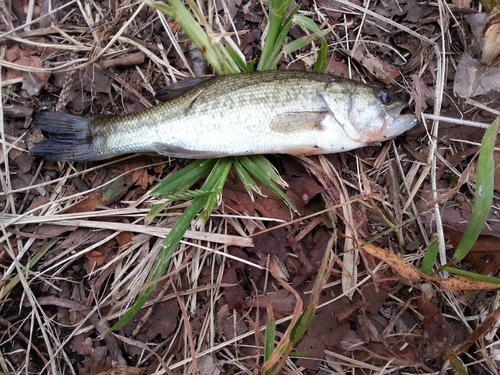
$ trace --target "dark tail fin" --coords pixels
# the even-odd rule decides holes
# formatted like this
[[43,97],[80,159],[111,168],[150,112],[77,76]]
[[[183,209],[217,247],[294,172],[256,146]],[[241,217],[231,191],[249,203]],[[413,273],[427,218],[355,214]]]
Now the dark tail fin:
[[90,130],[89,126],[93,118],[87,118],[72,114],[53,112],[40,112],[37,117],[37,121],[38,127],[47,138],[34,146],[30,151],[30,155],[48,160],[59,161],[87,161],[98,160],[102,158],[95,147]]

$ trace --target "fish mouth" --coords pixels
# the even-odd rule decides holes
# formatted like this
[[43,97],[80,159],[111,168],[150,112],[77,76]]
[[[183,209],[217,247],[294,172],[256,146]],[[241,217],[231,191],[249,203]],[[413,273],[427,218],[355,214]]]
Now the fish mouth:
[[410,110],[407,103],[403,103],[399,102],[394,104],[385,114],[386,120],[386,137],[391,138],[395,137],[401,134],[414,127],[418,122],[417,118]]

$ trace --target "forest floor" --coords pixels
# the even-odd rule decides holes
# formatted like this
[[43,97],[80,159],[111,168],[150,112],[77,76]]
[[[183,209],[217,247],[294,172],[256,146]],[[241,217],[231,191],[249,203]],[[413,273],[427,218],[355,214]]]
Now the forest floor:
[[[235,173],[230,172],[219,206],[207,222],[188,231],[151,299],[131,323],[109,336],[102,336],[121,316],[141,290],[166,234],[189,203],[175,201],[150,223],[146,214],[158,200],[148,192],[159,181],[192,161],[146,155],[127,155],[100,162],[76,163],[42,161],[29,155],[29,149],[43,138],[34,120],[41,109],[88,115],[131,113],[156,105],[155,94],[161,88],[188,77],[213,73],[177,24],[141,1],[15,0],[0,3],[1,132],[0,171],[2,190],[0,194],[0,374],[50,373],[55,374],[259,374],[263,361],[264,328],[271,315],[276,321],[276,343],[286,337],[288,325],[296,318],[296,308],[307,303],[325,252],[332,262],[309,329],[285,362],[282,374],[445,374],[462,368],[472,374],[498,374],[500,343],[495,325],[500,309],[498,291],[472,287],[463,281],[456,287],[435,280],[452,278],[446,271],[416,282],[403,269],[418,273],[430,242],[438,243],[437,267],[448,263],[470,220],[475,194],[477,157],[485,129],[461,124],[458,119],[490,125],[500,113],[500,69],[480,65],[481,34],[484,16],[477,2],[454,0],[447,3],[409,0],[371,1],[364,12],[358,1],[312,0],[300,1],[300,11],[329,32],[327,73],[381,85],[408,102],[420,120],[418,126],[394,140],[345,153],[300,158],[286,155],[268,155],[287,185],[286,193],[301,213],[295,215],[281,199],[262,187],[263,194],[250,197]],[[222,43],[231,38],[248,61],[259,57],[267,23],[267,1],[213,0],[202,3],[205,17]],[[495,275],[500,265],[500,177],[497,169],[493,203],[488,223],[469,255],[455,267],[480,274]],[[313,44],[282,59],[279,69],[312,70],[319,49]],[[303,28],[293,25],[288,41],[306,35]],[[384,262],[376,256],[383,252],[394,255]],[[439,115],[450,119],[437,121],[424,114]],[[500,163],[500,152],[494,151],[495,164]],[[358,239],[372,246],[359,246]]]

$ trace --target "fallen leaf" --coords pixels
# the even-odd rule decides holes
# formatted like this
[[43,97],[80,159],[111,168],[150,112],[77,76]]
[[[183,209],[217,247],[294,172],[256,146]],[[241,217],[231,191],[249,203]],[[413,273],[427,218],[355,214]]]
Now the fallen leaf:
[[[324,9],[330,18],[334,20],[338,20],[345,12],[344,10],[346,7],[342,4],[334,0],[317,0],[317,3],[320,8]],[[353,3],[357,5],[361,5],[361,3],[357,0],[352,0],[352,4]]]
[[468,53],[464,52],[457,66],[453,88],[454,94],[462,98],[467,98],[474,97],[486,94],[493,90],[497,90],[500,85],[500,69],[483,65],[479,60],[471,57]]
[[366,251],[373,256],[383,261],[393,268],[400,276],[416,286],[420,285],[421,280],[425,280],[431,283],[435,283],[439,285],[441,291],[455,291],[460,290],[464,291],[483,290],[500,290],[500,284],[496,284],[478,281],[465,277],[459,276],[451,277],[446,279],[430,276],[423,273],[409,262],[390,252],[376,246],[358,241],[358,243],[363,250]]
[[487,19],[483,30],[484,42],[482,54],[482,58],[481,63],[482,63],[488,66],[500,66],[500,5],[492,9]]
[[383,261],[396,271],[401,277],[414,284],[418,283],[422,279],[424,274],[422,273],[409,262],[393,253],[379,247],[359,241],[358,242],[362,249],[378,259]]
[[434,95],[432,91],[419,75],[415,74],[410,76],[413,82],[412,89],[412,96],[415,101],[415,113],[417,118],[421,118],[421,114],[427,109],[427,100],[431,99],[433,100]]
[[[467,339],[452,355],[453,356],[457,356],[464,352],[472,345],[476,343],[479,339],[481,337],[488,333],[493,329],[497,328],[498,321],[500,318],[500,308],[498,308],[490,314],[488,316],[470,335]],[[447,359],[451,357],[450,355]]]
[[424,316],[423,327],[424,328],[423,337],[427,340],[423,353],[425,359],[434,359],[440,357],[452,343],[454,338],[454,334],[450,324],[446,320],[440,310],[430,301],[423,297],[422,297],[417,300],[418,311]]
[[89,274],[98,267],[102,266],[106,261],[112,249],[109,245],[105,244],[106,245],[101,246],[97,249],[85,253],[85,257],[87,258],[87,262],[84,265],[86,271],[88,275]]
[[[130,322],[123,329],[124,336],[134,336],[134,338],[142,342],[148,342],[158,336],[166,340],[172,332],[177,328],[178,322],[178,316],[180,309],[176,299],[172,298],[165,301],[158,302],[149,308],[141,309]],[[154,290],[150,300],[154,301],[161,293],[167,295],[172,292],[172,287],[164,285],[171,281],[168,279],[159,282]]]
[[258,183],[258,185],[265,197],[258,195],[256,195],[253,201],[243,186],[240,180],[234,176],[229,177],[223,190],[224,202],[230,208],[239,213],[246,213],[252,216],[259,212],[262,217],[272,218],[289,221],[291,217],[291,212],[288,206],[279,198],[271,192],[264,186]]
[[240,310],[244,307],[245,301],[245,293],[237,277],[235,267],[228,267],[223,274],[221,282],[224,284],[234,284],[231,286],[224,287],[224,297],[229,308],[232,309]]
[[[286,237],[286,228],[282,227],[276,229],[265,232],[261,234],[258,232],[253,235],[254,246],[251,251],[259,254],[263,254],[268,255],[272,254],[282,261],[285,261],[288,255],[288,245]],[[270,224],[267,229],[271,229],[278,224]]]
[[[499,268],[500,270],[500,239],[498,236],[490,235],[479,235],[479,236],[470,251],[464,259],[469,262],[474,270],[480,274],[489,275],[495,274]],[[464,234],[465,233],[456,230],[447,225],[442,226],[449,237],[453,247],[456,248],[460,242]]]
[[155,181],[156,177],[148,174],[147,168],[142,168],[140,169],[134,170],[132,173],[132,178],[135,184],[142,187],[146,191],[150,185]]
[[357,331],[363,341],[367,343],[372,342],[382,342],[383,338],[382,337],[375,326],[372,321],[364,311],[360,311],[360,313],[356,315],[357,321]]
[[293,311],[296,303],[296,299],[292,293],[284,289],[281,289],[276,291],[257,298],[245,301],[245,307],[253,307],[266,308],[271,305],[274,312],[283,313],[289,313]]
[[72,213],[93,212],[98,204],[99,204],[102,197],[100,193],[93,191],[86,197],[82,200],[74,204],[64,211],[64,213],[68,214]]
[[76,230],[78,228],[75,226],[61,226],[57,225],[43,224],[43,225],[39,226],[36,231],[35,233],[38,235],[46,236],[47,238],[51,238],[59,236],[64,233],[68,232],[72,232]]
[[390,84],[394,83],[396,77],[400,76],[400,71],[399,67],[395,66],[368,52],[363,53],[363,51],[361,48],[357,48],[354,52],[350,51],[344,51],[360,63],[369,72],[380,81],[385,83]]

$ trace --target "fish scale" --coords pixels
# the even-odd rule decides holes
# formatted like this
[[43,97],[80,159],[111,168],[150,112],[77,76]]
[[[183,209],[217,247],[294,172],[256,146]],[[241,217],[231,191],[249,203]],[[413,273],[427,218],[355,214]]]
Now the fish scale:
[[82,161],[99,160],[125,153],[155,151],[163,155],[190,158],[206,158],[252,154],[283,153],[302,155],[347,151],[370,143],[383,141],[398,135],[414,126],[417,121],[414,115],[401,113],[408,106],[403,102],[394,99],[387,103],[389,95],[379,89],[355,81],[317,73],[289,71],[270,71],[221,76],[208,79],[186,81],[177,92],[174,85],[170,90],[170,100],[152,108],[128,115],[111,117],[100,116],[87,118],[63,113],[43,112],[39,114],[38,125],[47,138],[31,149],[31,154],[51,160],[65,160]]

